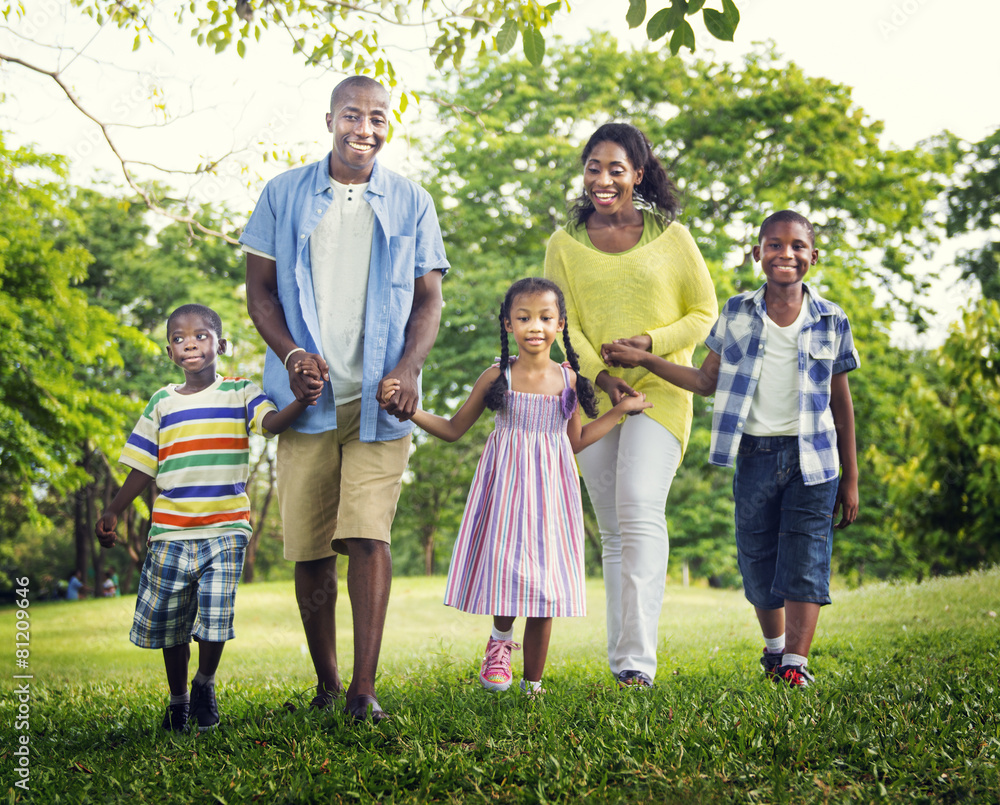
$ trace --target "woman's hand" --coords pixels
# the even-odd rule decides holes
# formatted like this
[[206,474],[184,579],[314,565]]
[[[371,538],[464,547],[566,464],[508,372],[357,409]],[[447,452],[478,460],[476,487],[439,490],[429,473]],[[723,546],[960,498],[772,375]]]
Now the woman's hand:
[[595,379],[595,383],[609,396],[612,405],[617,405],[624,396],[635,396],[637,393],[630,385],[621,378],[616,377],[602,370]]
[[[630,368],[640,364],[638,352],[650,352],[652,345],[652,338],[647,334],[641,334],[630,338],[617,339],[611,344],[603,344],[601,348],[601,357],[608,366]],[[616,350],[612,348],[616,346],[620,348]],[[625,350],[635,350],[629,353]],[[622,360],[623,357],[631,360]]]

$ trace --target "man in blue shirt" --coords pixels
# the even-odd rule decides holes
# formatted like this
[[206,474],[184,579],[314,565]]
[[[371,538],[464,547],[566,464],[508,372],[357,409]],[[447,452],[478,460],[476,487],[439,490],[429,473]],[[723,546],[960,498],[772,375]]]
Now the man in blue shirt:
[[[374,684],[391,579],[390,530],[409,453],[412,415],[420,399],[420,371],[437,335],[442,305],[441,284],[448,265],[432,199],[425,190],[375,161],[388,133],[389,94],[378,82],[357,75],[336,86],[326,118],[334,148],[325,160],[280,174],[267,185],[240,240],[247,255],[247,305],[255,325],[268,346],[263,388],[280,408],[293,398],[305,399],[316,380],[294,372],[298,362],[311,357],[323,371],[323,395],[278,443],[278,490],[287,560],[295,561],[296,596],[317,678],[317,693],[309,706],[319,709],[329,707],[342,690],[336,658],[335,615],[337,553],[346,553],[354,630],[354,671],[344,709],[357,720],[387,718],[375,697]],[[385,411],[377,403],[380,382],[390,376],[403,382]]]

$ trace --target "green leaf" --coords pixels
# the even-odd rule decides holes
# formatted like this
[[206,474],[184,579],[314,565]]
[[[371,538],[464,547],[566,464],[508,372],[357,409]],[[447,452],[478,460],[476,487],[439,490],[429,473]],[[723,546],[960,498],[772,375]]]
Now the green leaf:
[[545,43],[544,38],[540,31],[533,26],[528,26],[526,30],[522,32],[524,53],[529,63],[536,67],[541,65],[544,56],[545,48]]
[[723,12],[707,8],[703,12],[703,16],[706,27],[711,35],[721,41],[733,41],[736,28],[740,19],[738,10],[731,0],[723,0]]
[[671,52],[676,56],[681,47],[687,47],[690,51],[694,50],[695,44],[694,31],[690,24],[684,19],[671,36],[670,45]]
[[638,28],[645,19],[647,11],[646,4],[646,0],[630,0],[630,4],[629,9],[626,15],[626,20],[630,29]]
[[518,33],[518,29],[517,22],[513,19],[507,19],[501,27],[496,36],[496,47],[497,51],[503,54],[509,52],[516,42]]
[[700,11],[704,5],[705,0],[688,0],[687,8],[686,13],[689,16],[693,15]]
[[670,29],[668,22],[670,14],[670,9],[666,8],[659,11],[651,17],[647,24],[647,36],[651,41],[655,41],[665,36]]
[[237,51],[240,58],[244,58],[246,54],[246,46],[244,40],[240,39],[237,43]]

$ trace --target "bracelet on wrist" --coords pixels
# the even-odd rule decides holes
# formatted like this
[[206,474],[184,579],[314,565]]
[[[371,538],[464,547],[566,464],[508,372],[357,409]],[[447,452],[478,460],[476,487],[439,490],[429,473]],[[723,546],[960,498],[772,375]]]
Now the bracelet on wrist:
[[304,348],[299,347],[295,347],[287,353],[284,359],[283,364],[286,369],[288,368],[288,361],[291,356],[297,352],[307,352]]

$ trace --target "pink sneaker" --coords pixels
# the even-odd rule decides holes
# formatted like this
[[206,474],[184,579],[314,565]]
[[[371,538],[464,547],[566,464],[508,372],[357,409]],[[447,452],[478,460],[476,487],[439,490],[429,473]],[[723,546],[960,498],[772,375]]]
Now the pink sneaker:
[[491,636],[487,644],[485,656],[482,662],[479,677],[482,684],[487,690],[506,691],[512,683],[511,662],[511,651],[520,650],[521,645],[509,640],[498,640]]

